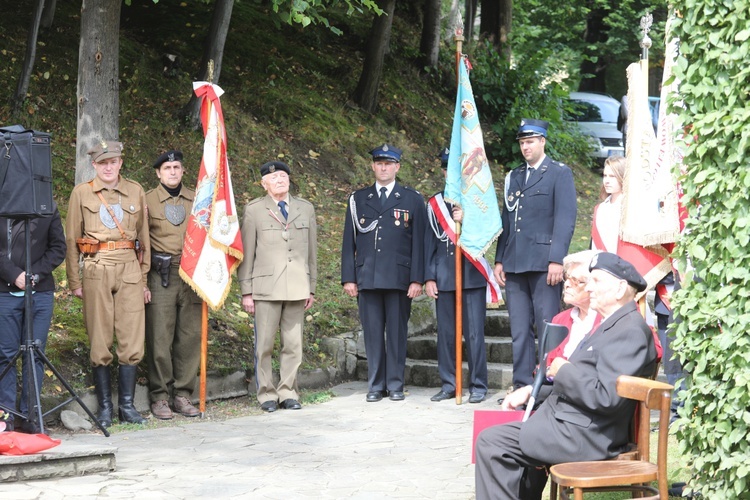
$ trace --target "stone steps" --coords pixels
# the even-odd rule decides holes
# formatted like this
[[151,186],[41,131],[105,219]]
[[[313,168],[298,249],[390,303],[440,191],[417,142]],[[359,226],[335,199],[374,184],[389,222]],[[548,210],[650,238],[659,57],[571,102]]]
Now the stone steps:
[[[405,376],[407,385],[412,385],[426,387],[435,387],[438,391],[442,384],[439,374],[437,361],[431,360],[421,360],[407,359],[406,364]],[[512,365],[507,363],[501,363],[487,362],[488,374],[488,384],[491,396],[493,390],[498,391],[505,389],[512,385]],[[464,361],[461,366],[463,367],[462,384],[465,393],[468,394],[468,364]]]
[[[407,359],[418,360],[437,360],[437,334],[421,335],[409,338],[407,344]],[[488,363],[499,363],[512,364],[512,342],[510,338],[490,337],[485,337],[485,344]],[[464,342],[463,355],[464,359],[467,359],[466,343]]]
[[[508,311],[504,309],[488,309],[485,322],[485,343],[487,355],[488,385],[491,390],[497,390],[504,389],[512,385],[512,351]],[[410,385],[439,388],[442,384],[439,374],[437,359],[437,337],[434,320],[430,328],[424,328],[418,332],[414,332],[407,338],[407,358],[405,374],[405,383]],[[468,388],[468,364],[463,362],[463,386]],[[366,363],[362,369],[358,369],[359,374],[366,373]],[[463,359],[467,359],[466,349],[464,340]]]
[[7,482],[27,481],[54,478],[78,476],[114,471],[116,467],[115,453],[117,448],[102,444],[101,446],[68,444],[64,440],[60,445],[43,452],[35,454],[15,456],[11,455],[0,455],[0,483]]

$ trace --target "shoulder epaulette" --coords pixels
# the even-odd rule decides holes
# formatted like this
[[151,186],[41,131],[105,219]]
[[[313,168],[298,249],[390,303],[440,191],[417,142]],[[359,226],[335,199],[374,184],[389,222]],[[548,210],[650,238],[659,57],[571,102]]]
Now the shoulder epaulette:
[[309,201],[305,199],[296,197],[291,197],[296,201],[294,202],[298,202],[302,203],[312,206],[314,205]]

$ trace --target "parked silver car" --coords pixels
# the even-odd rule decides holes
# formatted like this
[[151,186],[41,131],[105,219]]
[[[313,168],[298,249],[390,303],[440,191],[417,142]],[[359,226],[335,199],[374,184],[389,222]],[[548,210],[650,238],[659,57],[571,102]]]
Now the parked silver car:
[[573,103],[573,113],[568,116],[566,120],[576,122],[581,132],[589,136],[592,146],[591,156],[595,158],[601,167],[608,156],[619,155],[625,156],[622,133],[617,130],[617,121],[620,104],[617,100],[605,94],[582,92],[571,92],[570,99]]

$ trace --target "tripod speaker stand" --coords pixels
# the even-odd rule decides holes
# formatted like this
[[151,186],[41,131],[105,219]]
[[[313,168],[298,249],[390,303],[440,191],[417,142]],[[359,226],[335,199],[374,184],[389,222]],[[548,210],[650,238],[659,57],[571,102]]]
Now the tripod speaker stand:
[[[16,363],[19,357],[23,356],[24,365],[26,369],[23,375],[28,377],[27,389],[28,415],[23,415],[14,408],[6,408],[0,404],[0,408],[11,414],[28,420],[33,428],[39,428],[42,433],[44,432],[44,417],[62,407],[75,400],[99,428],[105,436],[109,437],[109,433],[85,404],[70,385],[53,365],[42,350],[40,342],[34,339],[33,330],[33,317],[34,311],[32,297],[34,282],[34,276],[31,270],[31,234],[29,221],[30,217],[16,217],[25,219],[25,254],[26,258],[25,269],[24,314],[24,332],[20,348],[0,374],[0,381],[11,371],[16,369]],[[50,370],[70,394],[69,398],[60,404],[44,413],[42,411],[36,367],[36,359],[41,360]]]

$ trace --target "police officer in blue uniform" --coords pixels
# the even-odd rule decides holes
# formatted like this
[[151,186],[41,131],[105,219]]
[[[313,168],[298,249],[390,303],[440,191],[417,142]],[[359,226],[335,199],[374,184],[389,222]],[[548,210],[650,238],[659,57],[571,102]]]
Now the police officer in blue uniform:
[[504,188],[504,203],[502,214],[503,232],[498,239],[494,273],[499,284],[505,287],[512,339],[513,369],[513,388],[532,384],[536,356],[534,326],[541,335],[543,322],[551,320],[560,310],[563,276],[562,260],[568,252],[574,230],[577,211],[576,192],[571,168],[546,156],[544,151],[546,142],[548,123],[541,120],[523,119],[516,137],[526,163],[514,169],[506,176]]
[[396,175],[400,167],[401,150],[389,144],[384,144],[371,151],[375,183],[350,195],[346,214],[341,258],[342,274],[341,280],[345,293],[352,297],[358,297],[359,316],[363,329],[368,366],[368,402],[377,402],[387,395],[396,402],[404,399],[404,378],[406,355],[407,326],[411,308],[411,300],[421,294],[424,274],[424,234],[426,215],[424,200],[420,193],[397,182]]
[[[438,193],[429,200],[427,209],[429,226],[425,232],[425,292],[430,297],[436,299],[438,367],[442,385],[440,391],[432,397],[431,401],[438,402],[455,397],[456,391],[455,335],[456,325],[456,297],[455,246],[442,227],[432,201],[440,208],[440,203],[444,204],[443,218],[451,217],[460,223],[462,217],[462,210],[443,200],[442,193]],[[462,298],[463,334],[466,344],[469,372],[470,403],[479,403],[486,398],[488,379],[484,333],[486,310],[486,293],[487,283],[484,277],[468,259],[462,258]],[[446,173],[449,151],[446,147],[440,155],[444,172]]]

